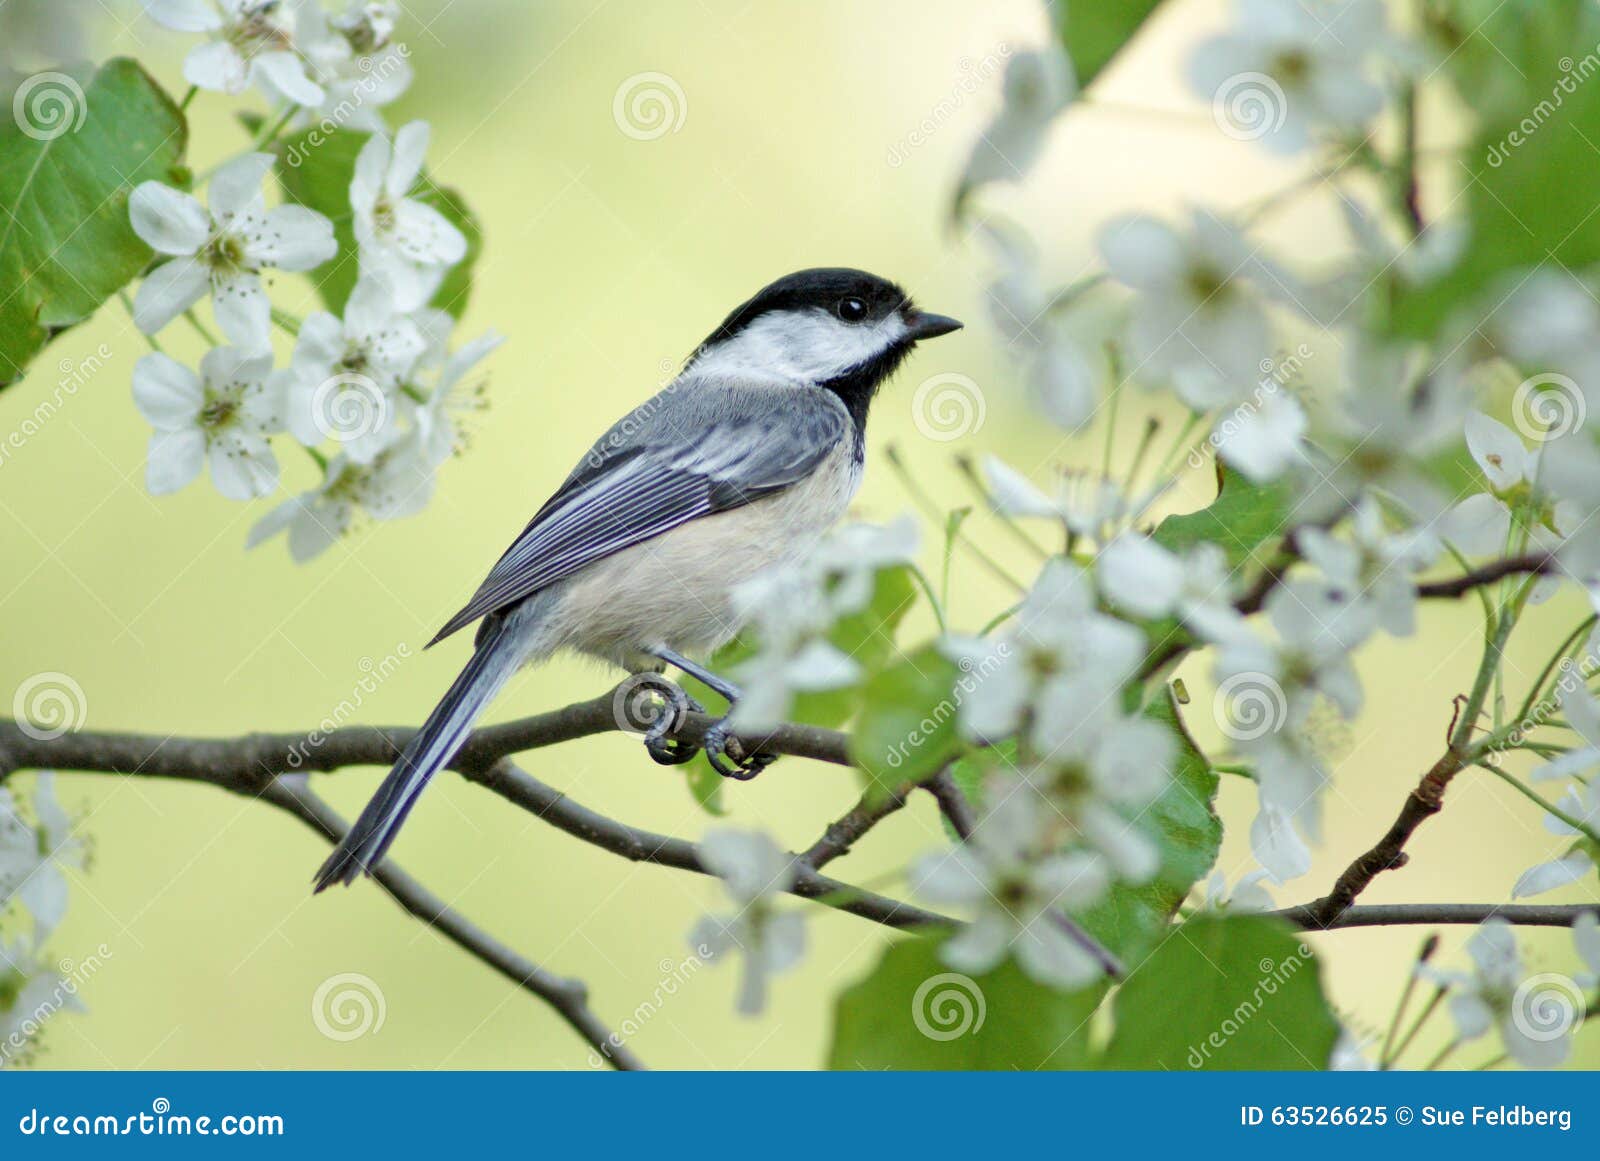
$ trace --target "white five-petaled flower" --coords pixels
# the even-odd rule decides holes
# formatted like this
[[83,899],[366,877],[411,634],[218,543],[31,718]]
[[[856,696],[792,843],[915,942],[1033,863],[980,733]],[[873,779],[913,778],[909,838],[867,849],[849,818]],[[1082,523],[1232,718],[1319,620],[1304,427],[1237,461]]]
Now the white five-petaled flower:
[[796,881],[793,857],[783,852],[766,833],[719,827],[708,832],[700,845],[701,854],[708,868],[721,878],[736,911],[729,915],[706,915],[690,931],[690,944],[709,961],[735,951],[743,956],[743,969],[736,1010],[749,1017],[760,1013],[765,1006],[768,977],[796,966],[804,955],[805,926],[799,913],[778,911],[773,904]]
[[1126,532],[1101,550],[1094,565],[1101,590],[1112,604],[1144,620],[1174,616],[1203,638],[1214,643],[1229,640],[1248,632],[1244,620],[1231,605],[1231,578],[1224,550],[1214,543],[1198,543],[1180,556],[1142,534]]
[[1524,993],[1525,974],[1512,925],[1506,919],[1495,917],[1480,924],[1466,946],[1475,966],[1471,974],[1432,968],[1429,964],[1418,968],[1424,975],[1451,989],[1448,1003],[1462,1041],[1478,1039],[1497,1026],[1509,1055],[1526,1068],[1550,1068],[1559,1066],[1570,1052],[1570,1027],[1554,1032],[1539,1025],[1540,1014],[1530,1006],[1538,1003],[1538,998]]
[[1462,553],[1470,555],[1498,554],[1506,550],[1513,514],[1503,497],[1525,484],[1534,485],[1539,476],[1540,450],[1526,448],[1519,436],[1504,425],[1481,412],[1473,411],[1466,416],[1463,427],[1468,450],[1488,481],[1488,490],[1471,496],[1452,507],[1440,520],[1441,534]]
[[296,8],[295,45],[315,82],[326,94],[320,108],[307,112],[325,119],[343,129],[366,132],[381,132],[386,128],[381,109],[400,97],[411,84],[412,70],[403,47],[392,42],[399,15],[398,5],[386,2],[354,3],[342,14],[331,19],[318,2],[304,2]]
[[328,312],[315,312],[302,323],[290,365],[273,375],[286,402],[288,430],[305,445],[314,447],[330,439],[338,441],[344,454],[357,464],[371,463],[393,440],[402,415],[399,388],[426,346],[417,324],[400,310],[389,285],[380,279],[363,277],[346,300],[342,319]]
[[1137,293],[1131,309],[1128,338],[1139,364],[1130,373],[1136,378],[1144,371],[1168,379],[1174,391],[1193,410],[1201,412],[1241,402],[1258,382],[1261,364],[1271,352],[1272,331],[1264,306],[1251,284],[1261,282],[1265,267],[1242,232],[1205,210],[1195,210],[1188,230],[1182,233],[1156,218],[1139,215],[1116,218],[1102,226],[1097,243],[1110,275]]
[[247,547],[252,548],[286,531],[291,556],[298,563],[305,563],[330,548],[364,513],[379,521],[415,515],[425,507],[433,494],[434,472],[423,451],[416,428],[399,433],[368,463],[357,463],[341,452],[329,462],[322,482],[312,490],[284,501],[258,521],[249,532]]
[[1189,62],[1189,79],[1194,90],[1229,119],[1229,133],[1262,141],[1268,148],[1285,153],[1301,150],[1326,132],[1356,133],[1383,108],[1383,92],[1372,79],[1372,55],[1388,41],[1383,5],[1375,0],[1296,0],[1237,0],[1238,20],[1228,32],[1200,43]]
[[55,796],[53,771],[39,773],[32,800],[37,826],[28,826],[20,817],[10,792],[0,787],[0,911],[13,896],[32,914],[36,941],[42,943],[64,918],[68,901],[68,886],[63,868],[82,868],[85,855],[84,842],[73,834],[72,821]]
[[392,144],[383,134],[375,134],[366,142],[357,158],[350,193],[361,272],[382,277],[391,285],[401,310],[409,312],[422,308],[434,295],[448,269],[466,257],[468,242],[460,230],[435,208],[409,196],[421,176],[430,131],[427,122],[413,121],[399,129]]
[[1073,97],[1077,84],[1070,59],[1053,39],[1048,47],[1016,53],[1008,64],[1003,82],[1003,106],[975,144],[960,181],[958,200],[975,187],[992,181],[1019,181],[1032,166],[1042,150],[1049,124]]
[[1320,571],[1323,584],[1314,590],[1335,604],[1327,618],[1351,627],[1345,637],[1353,647],[1365,633],[1369,620],[1395,636],[1409,636],[1415,629],[1416,587],[1411,575],[1431,563],[1439,551],[1437,540],[1425,531],[1388,531],[1379,504],[1369,496],[1358,502],[1350,525],[1352,536],[1347,540],[1315,527],[1302,528],[1296,540],[1304,559]]
[[177,491],[192,481],[208,461],[215,488],[226,498],[244,500],[271,493],[278,484],[278,466],[269,444],[269,436],[283,429],[281,400],[268,384],[272,355],[250,355],[234,347],[217,347],[203,355],[199,374],[161,353],[148,353],[137,362],[133,374],[133,397],[140,412],[154,429],[147,452],[147,488],[156,495]]
[[132,228],[150,247],[171,259],[152,271],[140,286],[134,305],[134,321],[144,333],[153,334],[210,292],[218,324],[234,344],[251,353],[265,353],[270,347],[270,304],[261,284],[260,271],[268,266],[295,272],[310,270],[333,257],[337,249],[330,221],[310,208],[289,204],[266,210],[260,184],[274,162],[270,154],[252,152],[220,168],[209,183],[209,212],[195,197],[152,180],[140,184],[130,195],[129,209]]
[[[1035,739],[1044,751],[1064,721],[1080,722],[1112,702],[1145,655],[1145,636],[1136,626],[1098,611],[1093,583],[1078,565],[1058,558],[1046,564],[1003,639],[1007,648],[1000,655],[991,640],[951,637],[942,644],[947,654],[974,666],[986,666],[987,675],[963,700],[958,710],[961,733],[975,741],[1000,741],[1026,728],[1046,731]],[[1055,717],[1046,724],[1058,710],[1071,718]]]
[[1104,859],[1086,851],[1055,852],[1045,845],[1046,820],[1025,794],[1009,794],[992,803],[967,842],[945,852],[925,856],[911,869],[913,891],[932,902],[970,907],[977,911],[972,921],[942,946],[941,957],[954,970],[978,974],[991,970],[1012,953],[1025,973],[1043,983],[1067,989],[1082,987],[1100,977],[1100,965],[1069,932],[1060,913],[1094,906],[1104,898],[1111,882]]
[[1270,391],[1261,386],[1257,397],[1225,414],[1216,422],[1210,439],[1220,458],[1259,485],[1276,479],[1307,458],[1302,442],[1309,422],[1299,400],[1275,383]]
[[193,49],[184,61],[184,79],[202,89],[237,94],[253,83],[259,86],[269,97],[305,106],[320,106],[326,97],[323,90],[308,77],[303,60],[296,54],[291,22],[279,0],[143,0],[146,13],[159,24],[176,31],[206,33],[209,41]]
[[[460,438],[459,414],[482,407],[481,382],[469,385],[465,380],[474,367],[504,342],[505,337],[491,330],[452,353],[440,353],[436,360],[426,350],[401,390],[408,398],[414,390],[426,400],[417,407],[415,418],[423,443],[424,454],[432,465],[439,466],[456,452]],[[430,328],[418,322],[426,340]],[[419,371],[427,376],[428,382],[418,383]]]

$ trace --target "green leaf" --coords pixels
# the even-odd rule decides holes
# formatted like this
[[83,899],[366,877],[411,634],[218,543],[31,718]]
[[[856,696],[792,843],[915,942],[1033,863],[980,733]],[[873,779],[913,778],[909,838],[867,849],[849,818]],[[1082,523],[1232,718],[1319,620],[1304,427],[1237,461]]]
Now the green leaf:
[[1156,841],[1162,853],[1161,867],[1154,879],[1142,885],[1117,884],[1101,904],[1077,916],[1085,928],[1112,951],[1127,960],[1141,953],[1162,933],[1196,883],[1209,872],[1219,852],[1223,826],[1213,807],[1220,779],[1188,734],[1170,690],[1164,690],[1147,712],[1151,718],[1168,724],[1180,742],[1173,779],[1163,793],[1139,815],[1139,822]]
[[1600,261],[1600,225],[1592,182],[1600,133],[1600,88],[1573,68],[1573,59],[1586,57],[1600,39],[1600,10],[1582,0],[1457,0],[1435,5],[1434,28],[1446,45],[1456,38],[1456,49],[1444,66],[1457,89],[1481,116],[1478,133],[1454,167],[1463,186],[1469,237],[1459,264],[1445,276],[1418,286],[1398,285],[1392,326],[1404,335],[1432,335],[1455,311],[1486,296],[1498,299],[1501,283],[1515,271],[1550,261],[1573,270]]
[[1061,0],[1058,7],[1062,14],[1059,31],[1064,46],[1073,63],[1080,87],[1087,87],[1137,32],[1144,22],[1159,5],[1160,0]]
[[932,776],[954,753],[959,743],[956,731],[961,669],[930,643],[870,675],[861,692],[861,706],[852,735],[852,754],[868,793],[880,800],[900,785]]
[[1115,1027],[1102,1061],[1109,1068],[1161,1070],[1202,1069],[1301,1070],[1326,1068],[1340,1029],[1321,988],[1319,964],[1299,935],[1280,921],[1258,916],[1205,914],[1177,927],[1120,987],[1113,1005]]
[[22,114],[0,118],[0,303],[0,387],[21,378],[29,361],[59,332],[86,319],[144,268],[153,254],[132,230],[128,215],[128,194],[145,179],[184,185],[188,178],[182,164],[187,141],[187,124],[174,102],[133,60],[117,58],[92,73],[36,74],[15,91]]
[[991,1069],[1065,1069],[1083,1066],[1089,1058],[1088,1022],[1099,1002],[1102,988],[1069,994],[1032,981],[1011,961],[977,978],[952,972],[939,957],[940,937],[905,938],[889,947],[867,978],[845,990],[838,998],[828,1066],[835,1069],[982,1070]]
[[1202,542],[1213,542],[1223,549],[1232,569],[1254,561],[1256,551],[1261,545],[1286,533],[1290,527],[1291,489],[1285,481],[1263,486],[1254,484],[1238,472],[1219,468],[1219,493],[1208,507],[1194,512],[1167,517],[1153,530],[1152,539],[1174,552],[1182,552]]
[[[339,314],[360,275],[348,192],[357,157],[370,134],[316,127],[278,141],[273,147],[281,159],[276,171],[287,197],[328,217],[334,224],[338,252],[331,262],[319,268],[316,277],[319,293],[328,310]],[[456,190],[435,185],[425,171],[408,195],[434,208],[461,231],[469,243],[465,258],[448,272],[430,304],[459,319],[465,311],[470,294],[473,270],[483,244],[480,224]]]

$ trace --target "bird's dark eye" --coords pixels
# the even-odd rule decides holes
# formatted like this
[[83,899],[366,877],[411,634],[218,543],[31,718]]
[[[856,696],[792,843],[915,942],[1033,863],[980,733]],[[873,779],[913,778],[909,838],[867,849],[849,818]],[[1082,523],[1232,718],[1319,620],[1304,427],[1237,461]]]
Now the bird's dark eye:
[[867,307],[863,300],[855,297],[847,297],[839,301],[836,309],[838,316],[844,321],[852,323],[859,322],[866,318],[868,312]]

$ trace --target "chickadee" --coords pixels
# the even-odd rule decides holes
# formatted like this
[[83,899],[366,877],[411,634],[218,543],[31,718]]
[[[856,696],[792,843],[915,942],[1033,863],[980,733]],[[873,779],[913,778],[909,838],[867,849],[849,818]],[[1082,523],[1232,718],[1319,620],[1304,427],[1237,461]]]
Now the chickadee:
[[[918,341],[958,330],[961,322],[917,309],[897,285],[859,270],[821,267],[784,276],[735,309],[696,349],[674,381],[603,434],[498,561],[468,603],[443,626],[430,645],[481,619],[474,653],[316,878],[316,890],[353,881],[379,863],[430,778],[455,755],[480,713],[518,668],[566,649],[597,657],[634,672],[670,665],[696,678],[734,705],[739,689],[685,656],[709,654],[741,627],[730,596],[736,586],[767,566],[803,557],[846,510],[863,474],[866,414],[875,393]],[[767,760],[747,757],[728,764],[726,717],[705,734],[703,749],[720,774],[747,778]],[[685,761],[682,749],[647,736],[657,761]]]

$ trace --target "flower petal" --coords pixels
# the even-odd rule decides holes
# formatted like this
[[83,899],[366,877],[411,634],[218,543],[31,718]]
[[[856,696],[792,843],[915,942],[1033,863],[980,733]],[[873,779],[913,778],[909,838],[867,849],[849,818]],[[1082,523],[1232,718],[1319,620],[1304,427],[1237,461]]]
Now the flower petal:
[[129,198],[129,212],[131,225],[140,238],[160,254],[175,255],[192,255],[207,241],[211,228],[211,220],[206,211],[194,197],[158,182],[146,181],[135,188]]
[[224,334],[244,352],[263,353],[271,350],[271,329],[270,302],[261,285],[260,276],[253,272],[240,271],[217,278],[212,282],[213,308],[216,319]]
[[209,273],[199,261],[192,257],[176,257],[153,270],[142,282],[135,298],[133,316],[136,326],[146,334],[156,334],[175,317],[191,307],[206,293],[210,285]]
[[454,265],[465,257],[468,246],[465,236],[435,208],[409,198],[395,206],[395,223],[391,241],[406,259],[426,265]]
[[219,493],[228,499],[246,500],[269,494],[277,488],[278,466],[266,440],[258,436],[248,436],[232,432],[212,441],[209,452],[211,478]]
[[146,479],[148,491],[153,495],[169,494],[182,488],[192,481],[199,472],[204,461],[206,444],[204,433],[193,427],[180,430],[163,432],[159,431],[152,435],[147,451]]
[[326,97],[325,91],[308,77],[304,63],[293,52],[265,52],[253,57],[250,69],[251,74],[270,95],[279,96],[299,105],[315,108],[322,105]]
[[1506,426],[1480,412],[1471,412],[1465,417],[1464,426],[1466,443],[1474,459],[1497,491],[1505,491],[1523,480],[1527,453],[1521,439]]
[[222,17],[214,5],[205,0],[144,0],[145,14],[162,26],[175,31],[194,33],[215,31],[222,27]]
[[268,153],[247,153],[223,166],[213,175],[208,186],[207,197],[212,212],[220,218],[253,209],[259,210],[263,204],[262,183],[273,166],[274,158]]
[[192,370],[163,353],[153,352],[140,357],[132,372],[132,385],[134,401],[142,416],[158,431],[174,431],[192,425],[203,401],[203,389],[199,379]]
[[406,197],[420,176],[431,133],[429,123],[419,120],[406,124],[395,135],[392,158],[383,186],[390,197],[397,201]]
[[220,40],[196,46],[186,57],[183,68],[184,78],[191,84],[206,90],[237,95],[248,86],[249,68],[243,56],[231,45]]
[[1519,877],[1512,889],[1513,899],[1538,895],[1581,880],[1590,874],[1596,865],[1586,853],[1578,852],[1530,868]]
[[337,250],[332,224],[325,216],[307,207],[292,205],[276,207],[265,215],[265,227],[259,238],[248,243],[246,252],[249,258],[262,265],[273,265],[290,272],[308,271],[334,257]]

